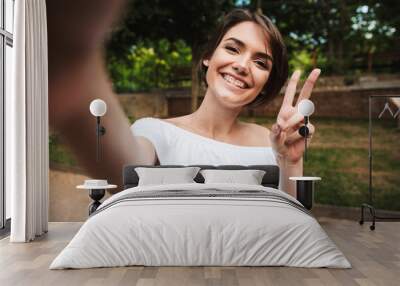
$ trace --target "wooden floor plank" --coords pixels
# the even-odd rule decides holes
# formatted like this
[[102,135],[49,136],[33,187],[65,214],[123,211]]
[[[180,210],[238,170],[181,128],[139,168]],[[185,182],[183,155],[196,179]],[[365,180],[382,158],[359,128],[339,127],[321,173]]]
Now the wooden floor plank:
[[226,285],[233,286],[300,285],[310,286],[330,285],[359,285],[364,286],[399,285],[398,273],[400,273],[400,222],[379,222],[375,231],[370,231],[368,225],[361,226],[353,221],[322,218],[320,222],[322,227],[350,261],[353,269],[317,269],[282,267],[145,267],[141,266],[52,271],[47,268],[59,252],[64,248],[79,229],[82,223],[49,223],[49,233],[31,243],[10,243],[8,238],[0,240],[0,286],[37,285],[43,286],[48,285],[66,286],[81,285],[125,285],[148,286],[179,286],[183,285],[204,286]]

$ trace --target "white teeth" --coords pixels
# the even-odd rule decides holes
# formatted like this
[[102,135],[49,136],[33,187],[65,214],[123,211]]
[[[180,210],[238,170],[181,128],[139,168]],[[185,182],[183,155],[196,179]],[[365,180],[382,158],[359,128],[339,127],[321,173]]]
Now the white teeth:
[[237,80],[231,76],[227,74],[224,74],[223,77],[224,79],[230,83],[231,83],[241,88],[244,88],[245,87],[245,83],[239,80]]

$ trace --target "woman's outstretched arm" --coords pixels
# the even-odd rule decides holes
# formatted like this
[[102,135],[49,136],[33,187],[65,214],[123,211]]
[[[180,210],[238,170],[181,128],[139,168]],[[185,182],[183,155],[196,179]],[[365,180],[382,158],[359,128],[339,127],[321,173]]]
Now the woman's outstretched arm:
[[[142,137],[133,137],[130,128],[130,124],[116,96],[113,92],[111,83],[106,72],[103,54],[103,44],[105,36],[119,12],[123,1],[94,0],[80,1],[60,0],[62,1],[47,1],[49,54],[49,119],[51,127],[62,136],[90,177],[104,179],[121,186],[122,182],[122,169],[124,164],[154,164],[156,160],[155,150],[150,142]],[[97,97],[107,102],[107,113],[101,120],[102,125],[106,128],[106,134],[101,138],[102,154],[101,163],[96,163],[96,121],[89,111],[90,102]]]

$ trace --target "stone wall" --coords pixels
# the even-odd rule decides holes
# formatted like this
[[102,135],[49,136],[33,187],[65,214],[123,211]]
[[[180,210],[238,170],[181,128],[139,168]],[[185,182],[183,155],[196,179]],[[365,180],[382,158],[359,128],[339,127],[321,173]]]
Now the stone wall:
[[[362,119],[368,118],[369,112],[369,95],[375,95],[379,96],[390,95],[400,95],[400,87],[398,88],[368,89],[353,89],[323,90],[317,90],[313,93],[311,98],[314,103],[316,108],[313,116],[322,117],[326,117]],[[254,115],[263,116],[273,116],[277,114],[283,98],[283,95],[264,109],[256,109],[253,113]],[[384,98],[377,98],[372,100],[372,112],[373,117],[378,116],[386,101]],[[392,108],[397,111],[397,107],[393,104],[390,104]],[[243,113],[245,114],[250,115],[252,113],[248,110]]]
[[[368,118],[369,103],[368,102],[369,95],[400,95],[400,85],[396,86],[392,86],[369,88],[359,86],[353,87],[349,87],[316,89],[313,93],[312,99],[316,106],[316,110],[314,116],[323,117],[356,118]],[[162,92],[157,92],[130,94],[126,94],[118,96],[122,105],[128,116],[136,118],[151,116],[164,118],[184,115],[190,113],[191,106],[190,89],[181,89]],[[283,98],[283,94],[263,108],[251,109],[244,109],[241,115],[270,116],[276,116]],[[384,105],[385,99],[373,99],[373,116],[377,116]],[[392,103],[393,110],[397,111],[397,107]],[[202,97],[199,101],[201,104]]]
[[118,95],[121,104],[126,114],[131,117],[136,118],[140,118],[148,116],[163,117],[168,117],[168,104],[167,99],[165,93],[161,92],[153,92],[151,93],[142,93],[126,94],[122,94]]

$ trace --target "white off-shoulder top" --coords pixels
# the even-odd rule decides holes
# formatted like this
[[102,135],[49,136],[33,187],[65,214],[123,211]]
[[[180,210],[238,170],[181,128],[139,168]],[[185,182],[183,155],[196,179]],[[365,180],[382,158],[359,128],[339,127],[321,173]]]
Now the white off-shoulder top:
[[134,136],[142,136],[148,139],[153,145],[156,151],[157,156],[161,165],[173,164],[180,165],[254,165],[277,165],[276,159],[271,147],[240,146],[219,141],[191,132],[166,121],[160,119],[147,117],[135,121],[131,128]]

